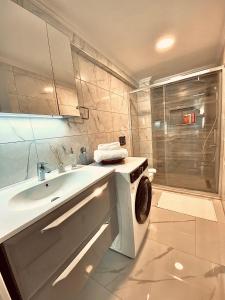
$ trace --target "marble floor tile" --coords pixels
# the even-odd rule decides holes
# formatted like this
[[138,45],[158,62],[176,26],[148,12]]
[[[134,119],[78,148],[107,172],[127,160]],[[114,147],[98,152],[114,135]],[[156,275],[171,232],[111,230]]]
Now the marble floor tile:
[[215,293],[220,294],[222,290],[224,290],[223,284],[225,277],[225,267],[223,266],[217,265],[213,263],[179,251],[174,250],[171,255],[170,267],[169,270],[171,274],[192,287],[199,290],[200,295],[202,290],[208,295],[212,295]]
[[150,292],[152,282],[162,280],[169,278],[169,274],[166,274],[165,271],[168,267],[169,257],[172,248],[152,241],[150,242],[146,240],[146,242],[140,251],[136,260],[130,259],[112,251],[106,255],[102,262],[93,276],[95,280],[105,287],[121,299],[145,299]]
[[[111,250],[108,251],[95,271],[91,275],[91,279],[87,284],[79,300],[87,300],[91,299],[104,300],[173,300],[225,300],[225,265],[222,265],[224,258],[222,254],[225,253],[225,224],[223,223],[208,221],[171,211],[161,209],[153,205],[151,209],[151,222],[147,236],[135,260],[129,258]],[[160,190],[153,189],[154,200],[155,204],[160,195]]]
[[196,254],[197,256],[216,263],[220,264],[225,265],[225,223],[213,222],[197,218],[196,223]]
[[174,248],[152,241],[146,240],[136,259],[132,260],[118,253],[109,250],[105,256],[97,269],[92,275],[92,279],[101,286],[105,288],[110,294],[107,298],[102,299],[111,299],[111,293],[120,299],[126,300],[147,299],[158,300],[165,299],[178,300],[182,299],[206,300],[204,299],[222,300],[225,294],[224,284],[225,276],[225,267],[221,266],[174,249]]
[[167,210],[153,206],[151,209],[151,218],[150,222],[153,223],[175,222],[176,222],[195,221],[195,217],[179,213],[173,211]]
[[93,299],[100,300],[119,300],[119,298],[112,294],[102,286],[93,280],[91,279],[90,278],[88,282],[86,285],[82,290],[80,294],[73,300],[89,300]]
[[195,253],[195,221],[189,221],[185,222],[172,222],[158,223],[154,223],[150,224],[150,230],[148,235],[149,239],[151,239],[168,245],[177,249],[194,255]]
[[199,290],[194,287],[192,287],[184,282],[179,280],[174,279],[170,279],[172,280],[161,282],[159,282],[152,285],[151,290],[150,298],[148,299],[159,300],[165,300],[163,299],[170,300],[203,300],[210,299],[208,294],[203,291],[202,294]]
[[221,200],[213,200],[213,203],[217,218],[218,222],[225,223],[225,214],[223,209],[222,202]]
[[171,211],[158,208],[153,206],[151,209],[151,217],[150,222],[151,222],[148,235],[148,238],[171,246],[177,249],[191,254],[195,254],[195,218],[187,215],[181,214]]

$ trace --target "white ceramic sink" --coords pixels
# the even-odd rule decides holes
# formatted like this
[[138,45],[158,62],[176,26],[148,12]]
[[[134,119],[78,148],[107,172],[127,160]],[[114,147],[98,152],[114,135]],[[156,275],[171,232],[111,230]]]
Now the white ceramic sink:
[[83,185],[93,180],[96,176],[96,171],[92,168],[81,168],[74,171],[66,173],[61,174],[56,177],[39,183],[26,189],[13,196],[9,201],[9,205],[12,209],[19,210],[24,210],[31,209],[57,201],[61,198],[70,193],[74,191],[75,192],[81,189]]

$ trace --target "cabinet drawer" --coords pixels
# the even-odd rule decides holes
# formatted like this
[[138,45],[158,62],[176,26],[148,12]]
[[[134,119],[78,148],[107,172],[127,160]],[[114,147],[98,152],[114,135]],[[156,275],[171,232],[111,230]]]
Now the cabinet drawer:
[[103,224],[115,206],[115,200],[113,196],[113,192],[114,184],[112,176],[110,176],[91,187],[67,203],[57,209],[39,221],[7,241],[3,245],[17,284],[23,299],[29,299],[41,288],[63,263],[67,261],[70,256],[78,250],[82,243],[92,235],[96,228]]
[[72,255],[70,259],[55,273],[46,285],[31,298],[31,300],[63,300],[61,299],[70,300],[75,300],[77,296],[83,287],[89,276],[94,270],[102,258],[106,251],[110,246],[118,233],[118,228],[116,208],[111,216],[108,222],[103,224],[96,232],[93,236],[78,253]]

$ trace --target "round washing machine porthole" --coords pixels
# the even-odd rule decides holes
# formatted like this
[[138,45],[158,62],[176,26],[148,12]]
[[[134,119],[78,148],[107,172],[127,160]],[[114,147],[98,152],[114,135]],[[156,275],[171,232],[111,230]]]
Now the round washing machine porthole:
[[148,177],[144,176],[143,176],[140,181],[138,186],[136,195],[135,204],[135,211],[136,219],[139,224],[144,224],[149,215],[151,206],[152,196],[152,187]]

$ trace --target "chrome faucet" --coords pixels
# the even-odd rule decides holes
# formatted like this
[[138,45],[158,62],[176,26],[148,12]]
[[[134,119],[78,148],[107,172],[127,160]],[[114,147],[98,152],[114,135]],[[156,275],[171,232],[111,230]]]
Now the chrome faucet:
[[38,181],[42,181],[45,180],[45,175],[46,173],[50,173],[51,171],[47,166],[46,168],[47,163],[43,162],[38,162],[37,165],[37,173]]

